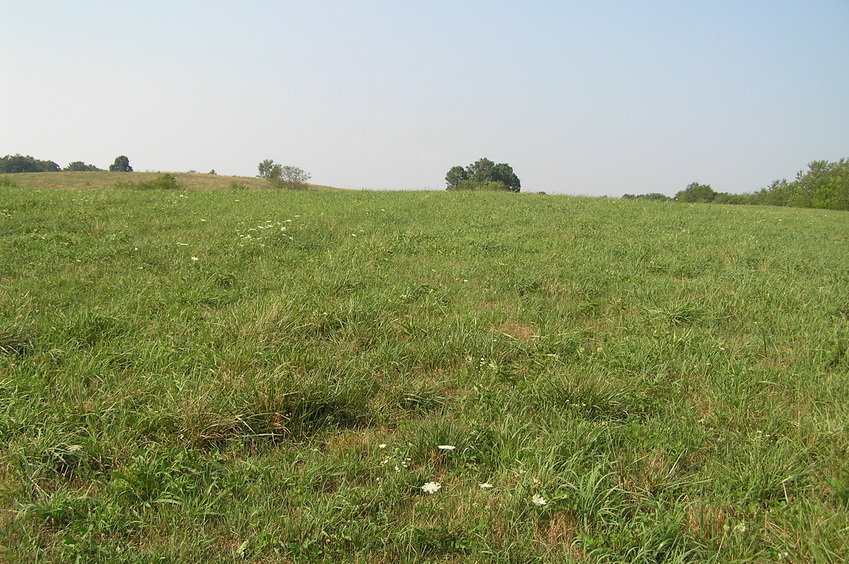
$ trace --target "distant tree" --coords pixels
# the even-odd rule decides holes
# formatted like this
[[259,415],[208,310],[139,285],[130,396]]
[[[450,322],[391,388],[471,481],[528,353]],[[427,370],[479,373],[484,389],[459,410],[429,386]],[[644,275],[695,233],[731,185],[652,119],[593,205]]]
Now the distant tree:
[[808,166],[808,171],[800,171],[797,175],[796,181],[797,189],[795,193],[804,195],[805,199],[810,201],[811,207],[838,210],[849,210],[849,160],[842,159],[835,163],[824,161],[813,161]]
[[68,164],[69,165],[62,170],[67,171],[78,172],[97,171],[101,170],[99,168],[93,165],[87,164],[82,161],[75,161]]
[[128,157],[122,155],[117,157],[116,157],[113,164],[109,166],[109,171],[126,172],[133,172],[132,166],[131,168]]
[[841,159],[837,162],[815,161],[809,163],[807,171],[799,171],[794,181],[783,179],[774,181],[768,186],[749,196],[749,203],[753,204],[798,207],[810,207],[849,211],[849,159]]
[[773,181],[770,185],[754,193],[749,196],[749,202],[756,205],[786,206],[794,189],[794,187],[784,179]]
[[495,180],[495,163],[487,158],[481,158],[466,167],[468,178],[476,182],[486,182]]
[[282,166],[281,173],[278,183],[280,187],[292,190],[298,190],[305,189],[308,187],[307,183],[312,176],[299,167],[291,166]]
[[741,205],[750,203],[751,196],[743,194],[732,194],[723,192],[721,193],[717,193],[712,203],[722,204]]
[[448,189],[456,188],[461,182],[468,180],[468,174],[466,170],[461,166],[455,166],[450,169],[446,175],[445,179],[448,187]]
[[47,160],[45,161],[38,161],[42,172],[57,172],[61,170],[59,165],[53,161]]
[[269,159],[266,159],[258,164],[258,178],[273,179],[279,177],[282,173],[282,168],[280,164],[275,164],[273,160]]
[[267,159],[258,164],[259,177],[267,179],[276,188],[294,190],[306,189],[311,176],[302,169],[294,166],[285,166],[275,163],[272,159]]
[[676,202],[693,203],[711,203],[717,195],[710,185],[701,184],[697,182],[693,182],[684,190],[677,193],[674,198]]
[[505,163],[496,163],[486,158],[482,158],[464,168],[460,166],[453,166],[446,175],[447,190],[507,190],[513,192],[519,192],[521,188],[521,182],[514,172],[511,166]]
[[7,155],[0,158],[0,173],[15,173],[38,172],[55,172],[60,170],[59,165],[53,161],[45,160],[38,160],[31,156],[23,156],[19,154]]

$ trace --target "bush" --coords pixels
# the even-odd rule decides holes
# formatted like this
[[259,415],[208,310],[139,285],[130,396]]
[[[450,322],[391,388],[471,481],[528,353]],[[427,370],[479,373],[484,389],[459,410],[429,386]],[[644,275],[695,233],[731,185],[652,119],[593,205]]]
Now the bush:
[[118,183],[115,185],[119,188],[125,188],[143,190],[179,190],[183,189],[183,186],[179,184],[173,174],[166,173],[152,180],[132,183]]
[[482,191],[503,191],[508,189],[502,182],[495,181],[483,182],[479,182],[468,179],[460,182],[454,186],[447,189],[450,190]]
[[625,194],[621,197],[624,199],[641,199],[653,201],[669,201],[673,199],[661,193],[649,193],[647,194],[641,194],[637,195],[629,194]]

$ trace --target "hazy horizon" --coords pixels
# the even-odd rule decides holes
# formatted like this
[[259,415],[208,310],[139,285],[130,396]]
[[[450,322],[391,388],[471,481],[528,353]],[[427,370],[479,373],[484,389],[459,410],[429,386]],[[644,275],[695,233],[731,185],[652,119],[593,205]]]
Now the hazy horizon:
[[522,181],[522,191],[613,196],[654,192],[671,195],[697,180],[725,193],[752,192],[779,178],[791,178],[812,160],[849,158],[849,69],[849,1],[651,3],[433,2],[422,5],[381,1],[307,3],[251,1],[243,3],[148,2],[6,3],[0,72],[8,78],[0,106],[0,155],[20,153],[66,165],[78,159],[105,169],[119,155],[127,155],[135,170],[188,171],[254,176],[263,158],[305,169],[316,184],[367,189],[443,189],[447,169],[483,158],[509,163]]

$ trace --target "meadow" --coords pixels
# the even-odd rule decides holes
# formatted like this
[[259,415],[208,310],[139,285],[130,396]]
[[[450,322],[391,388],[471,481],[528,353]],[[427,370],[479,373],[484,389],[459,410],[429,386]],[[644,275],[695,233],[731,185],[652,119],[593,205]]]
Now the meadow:
[[12,562],[849,562],[849,214],[809,209],[682,204],[511,193],[228,190],[145,190],[25,185],[0,187],[0,558]]

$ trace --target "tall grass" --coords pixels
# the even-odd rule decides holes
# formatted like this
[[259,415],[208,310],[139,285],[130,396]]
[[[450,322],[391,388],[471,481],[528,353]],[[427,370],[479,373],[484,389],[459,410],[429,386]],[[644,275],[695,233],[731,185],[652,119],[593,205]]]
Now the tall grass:
[[[7,561],[207,561],[678,562],[846,561],[849,520],[849,377],[849,225],[844,214],[800,209],[665,205],[649,202],[490,193],[42,190],[4,186],[0,223],[0,550]],[[432,495],[421,489],[427,481],[441,484]]]

